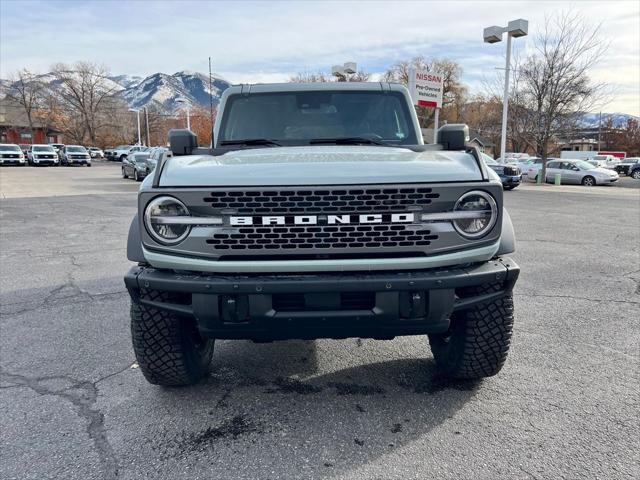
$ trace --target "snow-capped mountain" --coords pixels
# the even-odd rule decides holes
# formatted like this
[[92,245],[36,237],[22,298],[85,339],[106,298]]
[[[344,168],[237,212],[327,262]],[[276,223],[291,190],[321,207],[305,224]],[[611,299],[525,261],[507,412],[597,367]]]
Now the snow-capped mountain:
[[143,77],[138,76],[124,75],[118,75],[116,76],[110,76],[109,79],[115,82],[124,88],[129,88],[135,86],[143,80]]
[[578,121],[583,128],[597,128],[600,124],[600,115],[602,115],[602,126],[606,126],[610,118],[614,128],[620,128],[624,127],[629,119],[634,119],[640,122],[640,118],[629,114],[619,113],[603,113],[602,114],[598,113],[585,113],[579,114]]
[[[149,76],[138,83],[125,89],[122,93],[123,97],[131,107],[138,108],[155,104],[165,109],[173,110],[178,107],[178,100],[183,99],[191,105],[209,106],[209,76],[201,73],[186,71],[181,71],[172,75],[157,73]],[[214,104],[217,104],[223,91],[231,84],[215,74],[212,79],[212,93]]]
[[[105,87],[111,91],[118,92],[131,108],[140,108],[146,106],[154,106],[164,110],[173,111],[178,107],[178,100],[184,100],[192,106],[200,106],[208,108],[210,103],[209,92],[209,78],[206,74],[188,71],[182,71],[170,75],[163,73],[156,73],[145,78],[127,75],[114,75],[105,79]],[[217,75],[212,75],[212,93],[214,105],[218,103],[222,93],[231,83]],[[38,81],[42,82],[52,91],[58,91],[62,87],[59,80],[49,73],[36,76]],[[5,91],[11,90],[11,82],[7,80],[0,80],[1,97]]]

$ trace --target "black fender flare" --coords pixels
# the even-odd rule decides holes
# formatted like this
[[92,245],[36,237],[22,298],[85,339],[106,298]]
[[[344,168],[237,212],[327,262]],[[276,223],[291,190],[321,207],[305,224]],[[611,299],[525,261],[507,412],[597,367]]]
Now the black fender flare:
[[136,214],[131,223],[129,230],[127,242],[127,257],[129,261],[140,263],[146,263],[146,260],[144,256],[141,241],[140,224],[138,214]]
[[497,255],[502,255],[509,254],[515,252],[516,248],[516,243],[515,234],[512,222],[507,210],[503,208],[502,223],[501,235],[499,247]]

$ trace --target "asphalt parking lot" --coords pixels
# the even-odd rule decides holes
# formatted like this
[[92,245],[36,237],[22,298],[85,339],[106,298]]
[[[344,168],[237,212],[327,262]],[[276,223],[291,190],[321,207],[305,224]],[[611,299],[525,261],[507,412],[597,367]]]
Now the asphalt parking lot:
[[169,390],[147,384],[136,366],[130,342],[128,297],[122,278],[130,265],[125,256],[126,233],[135,209],[135,182],[120,179],[118,164],[98,163],[91,168],[3,168],[0,172],[1,333],[0,338],[0,479],[303,479],[314,478],[353,479],[639,478],[640,474],[640,322],[640,190],[624,178],[632,188],[564,187],[524,185],[504,195],[520,241],[514,258],[522,269],[515,293],[516,325],[510,358],[500,375],[478,383],[449,382],[438,376],[425,337],[404,337],[391,340],[294,341],[259,344],[243,341],[217,342],[212,375],[199,386]]

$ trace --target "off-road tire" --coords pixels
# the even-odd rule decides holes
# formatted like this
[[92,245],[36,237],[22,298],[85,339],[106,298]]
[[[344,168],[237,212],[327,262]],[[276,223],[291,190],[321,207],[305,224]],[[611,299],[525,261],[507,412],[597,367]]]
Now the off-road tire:
[[[513,327],[513,303],[512,294],[508,293],[505,297],[485,303],[468,310],[456,312],[452,315],[450,329],[443,334],[429,335],[429,342],[437,365],[442,373],[453,378],[466,379],[477,379],[495,375],[501,370],[507,358]],[[473,296],[491,293],[500,288],[497,284],[465,288],[461,293],[465,296]]]
[[[146,379],[153,384],[165,386],[181,386],[195,384],[208,374],[215,340],[201,338],[194,320],[182,318],[168,312],[142,305],[132,300],[131,305],[131,326],[133,346],[138,365]],[[167,292],[144,292],[145,298],[156,301],[171,301]]]

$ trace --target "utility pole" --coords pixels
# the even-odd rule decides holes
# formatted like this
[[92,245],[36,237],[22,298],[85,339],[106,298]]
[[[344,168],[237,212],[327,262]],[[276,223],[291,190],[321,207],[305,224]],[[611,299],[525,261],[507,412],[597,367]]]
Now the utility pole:
[[599,117],[598,137],[598,151],[602,150],[601,149],[601,136],[602,118],[602,112],[600,112]]
[[146,132],[147,142],[147,146],[151,146],[150,143],[150,136],[149,127],[148,110],[146,106],[144,108],[145,114]]
[[142,145],[141,139],[141,135],[140,116],[140,109],[129,109],[129,111],[136,112],[137,116],[137,125],[138,141],[137,145]]

